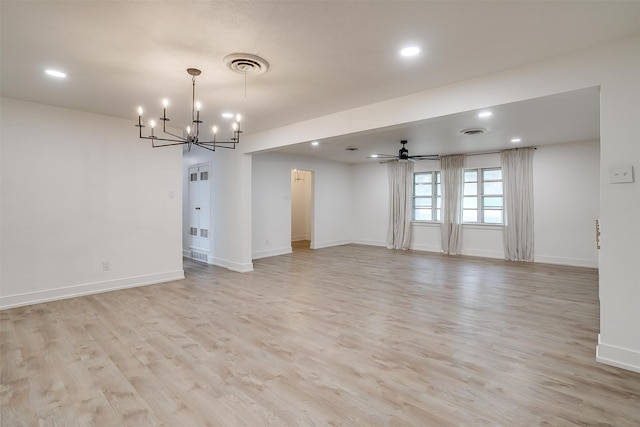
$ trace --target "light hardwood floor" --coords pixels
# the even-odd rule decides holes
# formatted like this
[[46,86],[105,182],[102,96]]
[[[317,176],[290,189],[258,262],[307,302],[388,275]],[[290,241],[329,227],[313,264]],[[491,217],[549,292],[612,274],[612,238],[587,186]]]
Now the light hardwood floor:
[[640,426],[640,375],[594,362],[599,312],[596,270],[462,257],[352,245],[315,250],[297,248],[293,254],[254,261],[255,272],[241,274],[185,260],[186,280],[1,311],[1,381],[2,425],[7,426],[339,426],[492,426],[567,425]]

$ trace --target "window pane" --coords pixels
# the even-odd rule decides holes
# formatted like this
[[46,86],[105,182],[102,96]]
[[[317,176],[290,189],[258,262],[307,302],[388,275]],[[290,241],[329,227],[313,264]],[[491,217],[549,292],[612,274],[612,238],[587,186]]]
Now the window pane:
[[438,196],[442,195],[441,183],[440,185],[439,182],[436,186],[436,193]]
[[463,210],[463,222],[477,222],[477,210]]
[[465,183],[464,186],[464,195],[476,195],[477,193],[477,183]]
[[484,223],[497,224],[501,224],[502,222],[502,210],[485,210],[484,213]]
[[426,197],[416,197],[414,200],[414,206],[417,207],[429,207],[430,209],[432,202],[432,198]]
[[490,180],[502,180],[502,170],[500,169],[487,169],[482,171],[483,173],[483,180],[487,181]]
[[501,208],[503,205],[503,201],[502,197],[484,197],[483,200],[483,207],[486,208],[497,208],[495,207]]
[[477,205],[478,201],[477,202],[477,197],[464,197],[463,200],[463,209],[477,209]]
[[441,208],[441,204],[442,200],[441,197],[437,197],[436,200],[436,205],[439,210]]
[[483,183],[483,194],[488,195],[501,195],[502,193],[502,183],[500,182],[487,182]]
[[414,219],[420,221],[430,221],[432,217],[432,213],[431,209],[415,209]]
[[415,186],[415,196],[431,196],[432,192],[432,185],[430,184],[419,184]]
[[464,175],[464,182],[477,182],[477,170],[465,170]]
[[431,183],[432,181],[432,174],[430,173],[417,173],[415,174],[414,175],[414,181],[416,184],[421,183]]
[[436,219],[437,221],[441,221],[441,210],[439,207],[436,211]]

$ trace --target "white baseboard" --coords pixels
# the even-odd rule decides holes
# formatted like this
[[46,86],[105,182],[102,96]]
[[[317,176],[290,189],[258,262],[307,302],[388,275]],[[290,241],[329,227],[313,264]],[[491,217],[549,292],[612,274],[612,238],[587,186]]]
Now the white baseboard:
[[176,270],[176,271],[124,278],[99,282],[89,283],[26,293],[4,296],[0,296],[0,310],[41,303],[112,291],[155,284],[165,282],[184,279],[184,270]]
[[371,240],[361,239],[355,239],[350,243],[357,244],[371,246],[382,247],[386,247],[386,242],[384,241]]
[[598,268],[598,261],[594,260],[560,257],[540,255],[535,255],[534,262],[569,266],[579,267],[594,268]]
[[640,352],[633,350],[624,348],[602,343],[599,333],[598,338],[598,344],[596,348],[596,361],[623,369],[640,373]]
[[483,250],[473,249],[471,250],[463,250],[461,255],[468,256],[485,258],[500,259],[504,259],[504,251],[495,251]]
[[328,247],[339,246],[349,244],[354,242],[350,240],[336,240],[338,241],[318,242],[313,242],[313,247],[312,245],[311,249],[319,249]]
[[442,253],[442,248],[439,246],[432,245],[416,244],[411,244],[410,250],[415,250],[420,251],[431,252]]
[[254,252],[251,259],[258,259],[288,254],[292,253],[292,247],[290,246],[288,247],[279,248],[273,249],[265,250]]
[[[232,271],[243,273],[253,271],[253,263],[238,263],[231,261],[219,258],[214,258],[211,254],[196,250],[198,252],[205,254],[207,257],[206,264],[213,265],[231,270]],[[183,250],[183,257],[191,260],[191,250]],[[195,261],[205,262],[197,259]]]
[[211,257],[211,261],[209,264],[225,268],[229,270],[241,273],[249,272],[253,271],[253,262],[245,263],[239,263],[231,261],[218,258]]

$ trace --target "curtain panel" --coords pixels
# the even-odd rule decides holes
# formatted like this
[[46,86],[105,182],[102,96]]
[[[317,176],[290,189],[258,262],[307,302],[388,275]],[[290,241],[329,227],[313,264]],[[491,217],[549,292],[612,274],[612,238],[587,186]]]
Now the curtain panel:
[[389,207],[389,220],[387,238],[387,248],[392,249],[401,249],[405,250],[410,248],[411,238],[411,227],[413,204],[413,176],[414,166],[412,162],[404,161],[388,162],[388,176],[390,200]]
[[504,244],[505,259],[516,261],[534,261],[534,227],[533,172],[533,156],[535,148],[529,147],[502,151],[501,157],[503,176],[504,212],[503,240]]
[[442,195],[442,216],[441,233],[442,249],[443,253],[455,255],[461,253],[462,233],[462,209],[464,170],[465,155],[452,155],[440,157],[441,169]]

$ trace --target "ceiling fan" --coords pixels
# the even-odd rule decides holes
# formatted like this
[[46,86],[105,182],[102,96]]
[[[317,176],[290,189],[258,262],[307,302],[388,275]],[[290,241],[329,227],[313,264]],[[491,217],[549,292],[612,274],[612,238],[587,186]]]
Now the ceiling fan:
[[439,160],[439,155],[416,155],[410,156],[408,150],[405,145],[407,144],[407,140],[401,140],[400,142],[402,145],[397,155],[379,154],[375,154],[366,158],[376,158],[380,159],[384,161],[411,161],[413,162],[421,160]]

